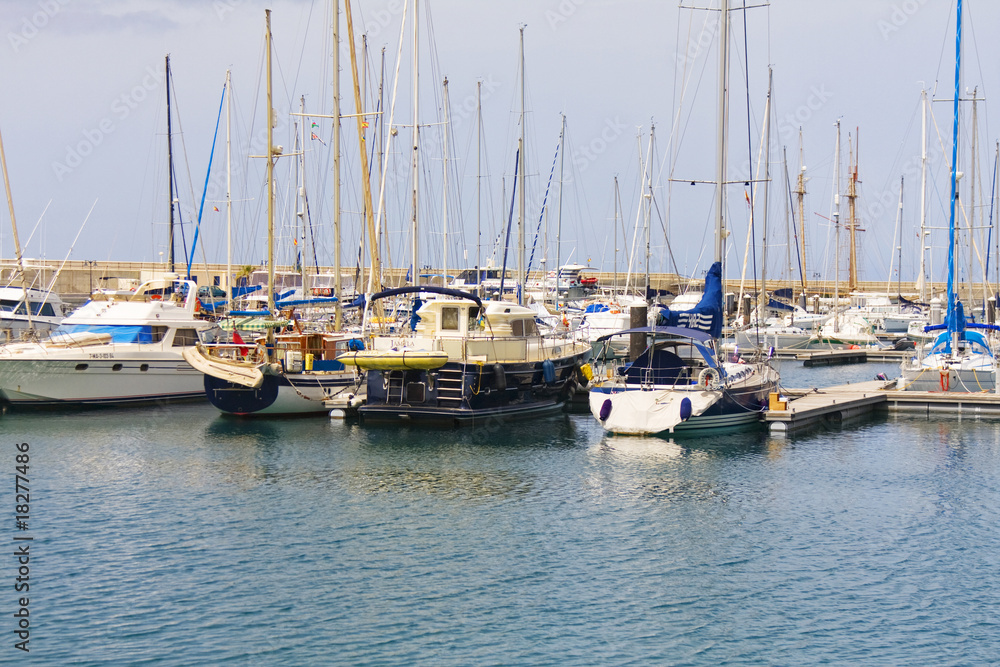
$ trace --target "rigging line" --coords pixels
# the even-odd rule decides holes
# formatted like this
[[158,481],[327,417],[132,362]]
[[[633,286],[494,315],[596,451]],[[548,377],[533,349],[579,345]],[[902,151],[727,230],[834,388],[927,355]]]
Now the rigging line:
[[789,210],[792,221],[792,225],[793,237],[795,245],[796,260],[798,265],[800,278],[802,285],[804,295],[805,291],[806,283],[802,265],[802,254],[799,245],[799,240],[795,217],[796,213],[796,209],[792,195],[791,185],[788,170],[788,165],[787,158],[785,155],[784,164],[785,178],[789,204]]
[[[549,177],[543,197],[538,223],[536,227],[536,232],[534,237],[531,251],[525,272],[530,272],[533,262],[542,223],[545,216],[546,210],[547,199],[554,175],[554,171],[556,166],[559,154],[559,144],[557,143]],[[547,260],[547,246],[544,254]],[[557,282],[558,280],[558,267],[556,267],[557,273]],[[547,245],[548,239],[545,240]]]
[[[746,4],[744,0],[743,22],[744,32],[744,58],[747,64],[744,68],[746,92],[747,118],[747,136],[748,156],[751,161],[753,157],[751,133],[751,107],[749,81],[749,65],[748,36]],[[755,293],[760,292],[757,283],[757,262],[755,236],[755,226],[754,213],[755,207],[754,184],[752,179],[749,184],[750,222],[748,233],[748,240],[752,248],[753,288]],[[757,323],[758,333],[763,313],[758,311]],[[758,302],[765,303],[766,295],[760,295]],[[766,226],[767,210],[763,212]],[[770,145],[762,148],[769,153]],[[769,100],[767,114],[771,113]],[[722,39],[727,39],[729,35],[723,35]],[[770,97],[770,88],[767,93]],[[769,117],[764,122],[769,122]],[[720,183],[718,187],[724,187]]]
[[516,200],[517,190],[517,181],[518,167],[520,156],[520,148],[515,153],[514,178],[514,185],[512,189],[512,193],[509,217],[508,218],[504,248],[503,261],[501,269],[500,300],[503,298],[504,284],[506,275],[508,251],[510,243],[510,234],[512,225],[514,210],[514,204]]
[[[199,236],[203,211],[213,162],[220,123],[227,92],[225,83],[224,83],[216,125],[206,174],[205,181],[198,212],[197,221],[192,247],[192,260]],[[191,271],[192,261],[188,261],[187,265],[186,278],[191,279]]]

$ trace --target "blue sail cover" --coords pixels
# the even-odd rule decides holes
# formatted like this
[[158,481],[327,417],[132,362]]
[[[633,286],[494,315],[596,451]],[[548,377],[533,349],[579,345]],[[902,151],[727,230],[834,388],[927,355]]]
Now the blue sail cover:
[[705,281],[704,294],[698,305],[687,311],[672,311],[668,308],[663,309],[659,316],[659,324],[669,326],[677,326],[704,332],[714,338],[720,337],[722,332],[723,298],[721,271],[721,262],[715,262],[708,271]]

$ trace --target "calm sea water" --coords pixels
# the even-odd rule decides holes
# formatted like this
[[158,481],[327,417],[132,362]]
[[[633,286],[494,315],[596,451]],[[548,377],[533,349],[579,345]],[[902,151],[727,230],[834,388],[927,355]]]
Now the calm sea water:
[[[777,440],[762,433],[719,436],[692,442],[606,436],[589,415],[570,415],[493,429],[439,431],[360,427],[323,418],[267,421],[224,418],[206,404],[157,409],[100,410],[55,414],[8,414],[0,418],[3,456],[13,481],[15,441],[30,442],[31,524],[30,655],[15,650],[14,558],[0,560],[1,663],[28,657],[39,664],[691,665],[981,665],[1000,661],[1000,539],[1000,422],[881,417],[844,428]],[[870,380],[883,365],[806,371],[785,364],[786,386],[823,386],[849,378]],[[12,480],[0,496],[8,508],[2,538],[12,545],[14,492]]]

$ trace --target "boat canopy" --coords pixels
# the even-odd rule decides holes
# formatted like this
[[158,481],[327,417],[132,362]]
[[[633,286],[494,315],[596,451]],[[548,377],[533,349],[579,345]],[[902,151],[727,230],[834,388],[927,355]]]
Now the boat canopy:
[[[162,332],[155,339],[152,325],[98,325],[76,324],[63,324],[51,333],[51,337],[57,337],[70,334],[90,333],[110,335],[110,342],[122,344],[129,343],[155,343],[162,339]],[[166,329],[162,325],[159,329]]]
[[705,286],[702,298],[693,309],[682,311],[673,311],[667,307],[659,312],[658,323],[669,326],[681,327],[703,331],[713,338],[720,338],[722,330],[723,301],[721,271],[721,262],[714,262],[708,272],[705,279]]

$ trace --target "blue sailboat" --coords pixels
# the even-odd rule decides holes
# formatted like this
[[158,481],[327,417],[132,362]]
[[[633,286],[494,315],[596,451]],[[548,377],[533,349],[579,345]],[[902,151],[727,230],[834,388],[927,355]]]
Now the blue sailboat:
[[901,365],[900,389],[916,391],[949,392],[996,392],[996,360],[990,343],[983,330],[998,331],[1000,326],[973,323],[966,320],[962,303],[958,300],[955,287],[955,262],[957,191],[957,166],[959,131],[959,112],[961,69],[962,16],[962,0],[957,0],[955,75],[955,84],[953,100],[953,141],[951,161],[948,273],[947,282],[947,309],[944,323],[924,327],[925,332],[940,331],[929,352],[904,361]]

